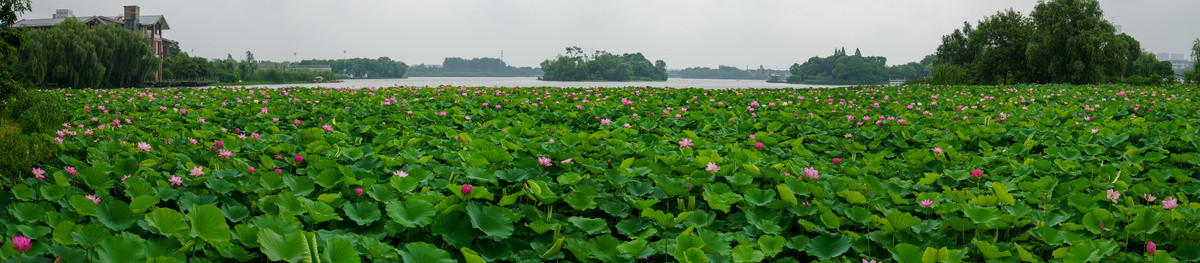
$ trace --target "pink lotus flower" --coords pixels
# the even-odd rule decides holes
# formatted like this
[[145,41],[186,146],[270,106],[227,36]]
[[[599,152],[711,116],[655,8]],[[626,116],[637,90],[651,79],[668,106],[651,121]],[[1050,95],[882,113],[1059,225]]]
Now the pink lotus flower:
[[1156,196],[1148,194],[1144,194],[1143,197],[1145,199],[1150,202],[1154,201],[1158,198]]
[[932,149],[933,152],[938,154],[942,154],[944,153],[943,149],[939,147],[936,147]]
[[905,124],[906,122],[906,120],[904,119],[898,119],[897,122],[899,124]]
[[401,178],[405,178],[409,176],[410,175],[406,172],[404,171],[400,171],[398,170],[393,172],[394,175],[399,177]]
[[1097,134],[1099,130],[1098,128],[1092,128],[1090,132],[1092,133],[1090,134]]
[[188,139],[191,144],[196,145],[198,144],[198,141],[197,140],[193,138],[190,138]]
[[678,142],[680,146],[680,148],[686,148],[694,145],[692,142],[692,140],[688,138],[684,138]]
[[1098,227],[1105,231],[1110,231],[1110,229],[1105,227],[1103,221],[1100,221],[1098,225]]
[[925,199],[921,201],[919,205],[922,207],[929,207],[933,205],[933,201],[932,201],[929,199]]
[[551,159],[546,157],[538,157],[537,159],[539,164],[543,165],[548,167],[553,166]]
[[249,167],[247,167],[247,171],[249,174],[253,174],[255,170],[255,168],[251,166]]
[[94,195],[85,195],[85,197],[93,201],[95,203],[93,204],[97,204],[102,201],[101,200],[100,198]]
[[73,176],[77,175],[77,172],[75,168],[69,166],[64,169],[65,171]]
[[325,124],[327,125],[323,125],[322,128],[323,129],[328,132],[332,132],[334,131],[331,125]]
[[230,157],[234,154],[230,151],[225,149],[220,149],[218,155],[219,158],[230,159]]
[[1169,210],[1174,208],[1178,206],[1177,202],[1178,200],[1172,197],[1169,197],[1165,200],[1161,201],[1163,205],[1163,208]]
[[607,118],[600,120],[601,125],[609,125],[611,124],[611,120]]
[[142,151],[145,152],[150,152],[151,150],[151,145],[150,145],[147,143],[143,142],[139,142],[138,144],[137,142],[137,148]]
[[179,186],[182,185],[183,182],[181,177],[177,176],[172,176],[169,180],[169,182],[173,185]]
[[130,178],[133,175],[127,175],[129,174],[125,175],[120,179],[120,181],[123,185],[124,184],[126,179]]
[[38,180],[45,179],[45,177],[44,175],[45,171],[39,168],[33,168],[31,172],[34,174],[35,178],[40,179]]
[[1119,191],[1114,190],[1112,189],[1108,189],[1107,192],[1106,197],[1111,200],[1114,204],[1117,203],[1117,199],[1118,199],[1120,195]]
[[264,107],[260,109],[260,112],[263,114],[268,114],[268,108]]
[[812,167],[807,167],[809,168],[804,168],[803,171],[804,175],[810,178],[814,179],[818,179],[820,178],[818,170]]
[[755,148],[758,150],[762,150],[764,148],[764,144],[760,142],[756,142],[754,145],[754,149]]
[[361,188],[356,188],[355,193],[356,191],[356,195],[361,196],[362,196],[363,192],[363,189]]
[[561,161],[560,163],[573,163],[573,158],[568,158],[566,159]]
[[716,163],[710,162],[709,162],[705,170],[713,173],[717,173],[720,171],[720,167],[715,164]]
[[31,239],[22,235],[23,236],[16,236],[12,238],[12,242],[15,250],[19,252],[23,253],[30,249],[32,244]]
[[842,161],[842,159],[840,158],[833,158],[833,163],[836,165],[840,165]]
[[984,171],[980,169],[975,169],[971,171],[971,176],[976,179],[979,179],[983,177]]
[[472,189],[473,188],[469,185],[463,185],[461,191],[462,194],[465,195],[469,195]]
[[222,141],[216,141],[215,143],[215,147],[218,148],[224,148],[222,147],[226,144]]
[[849,133],[846,133],[844,136],[844,138],[853,138],[853,135]]
[[191,175],[198,178],[199,177],[206,174],[203,171],[203,167],[201,166],[196,166],[189,170],[190,174]]
[[298,164],[302,162],[304,159],[305,158],[301,155],[298,154],[294,156],[294,162]]
[[278,168],[277,168],[273,171],[280,175],[282,174],[282,170]]
[[1146,253],[1149,255],[1153,256],[1155,253],[1157,249],[1156,250],[1156,245],[1151,241],[1146,243]]

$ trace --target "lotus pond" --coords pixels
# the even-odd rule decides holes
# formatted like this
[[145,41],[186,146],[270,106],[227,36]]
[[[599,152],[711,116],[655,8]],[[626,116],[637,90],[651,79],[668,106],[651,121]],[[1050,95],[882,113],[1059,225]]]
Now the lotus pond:
[[218,262],[241,261],[334,262],[969,262],[1196,261],[1200,253],[1200,187],[1195,178],[1200,161],[1200,106],[1195,85],[1168,87],[1032,85],[1028,86],[870,86],[822,89],[718,90],[634,87],[610,88],[397,87],[353,89],[257,88],[74,90],[41,91],[65,97],[74,108],[73,120],[45,139],[58,142],[62,150],[49,162],[17,178],[0,193],[0,258],[8,262],[88,262]]

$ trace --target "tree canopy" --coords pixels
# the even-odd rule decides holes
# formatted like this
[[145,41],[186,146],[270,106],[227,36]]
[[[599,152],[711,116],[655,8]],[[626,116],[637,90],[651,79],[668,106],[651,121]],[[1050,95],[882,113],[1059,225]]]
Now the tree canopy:
[[409,68],[409,66],[403,62],[393,60],[386,56],[374,59],[366,58],[337,59],[333,60],[301,60],[300,65],[329,65],[333,73],[351,75],[357,78],[402,78]]
[[1192,69],[1184,74],[1185,78],[1188,83],[1200,83],[1200,37],[1199,39],[1194,40],[1191,52],[1191,57],[1194,63]]
[[658,60],[652,63],[640,53],[631,53],[616,55],[603,51],[597,51],[591,56],[586,55],[577,47],[567,47],[565,55],[560,55],[552,60],[546,60],[541,63],[541,67],[544,71],[543,80],[567,81],[663,81],[667,79],[666,64],[663,60]]
[[449,57],[444,59],[442,66],[417,65],[410,68],[406,76],[415,77],[525,77],[542,76],[542,70],[530,67],[516,67],[510,66],[501,60],[496,58],[478,58],[466,59],[455,57]]
[[48,30],[32,30],[24,33],[20,48],[17,68],[22,76],[37,84],[54,84],[65,87],[86,88],[106,88],[139,87],[152,76],[159,62],[153,54],[148,38],[136,32],[111,25],[99,25],[90,29],[74,18],[70,18]]
[[1125,34],[1115,34],[1115,28],[1106,20],[1097,0],[1052,0],[1039,2],[1029,17],[1009,9],[984,18],[975,25],[965,21],[963,28],[944,36],[938,49],[931,82],[939,84],[1000,84],[1023,83],[1072,83],[1076,84],[1114,82],[1157,83],[1161,78],[1173,75],[1169,63],[1159,61],[1151,54],[1143,50],[1137,40]]
[[790,75],[787,79],[787,83],[814,84],[852,85],[863,84],[881,84],[889,81],[885,57],[870,56],[864,57],[856,48],[856,54],[852,56],[847,56],[844,48],[835,50],[833,55],[825,58],[813,57],[802,64],[795,64],[790,67]]

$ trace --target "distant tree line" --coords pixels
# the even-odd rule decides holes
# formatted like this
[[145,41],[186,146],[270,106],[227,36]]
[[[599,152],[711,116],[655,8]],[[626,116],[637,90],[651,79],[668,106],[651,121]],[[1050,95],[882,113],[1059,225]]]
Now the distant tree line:
[[666,64],[663,60],[658,60],[652,63],[640,53],[629,53],[618,56],[604,51],[597,51],[591,56],[586,55],[579,47],[567,47],[565,55],[559,55],[555,59],[542,62],[541,67],[544,72],[542,80],[565,81],[663,81],[667,79]]
[[455,57],[445,58],[441,66],[423,65],[417,65],[410,68],[406,75],[410,77],[533,77],[540,76],[544,73],[539,69],[530,67],[514,67],[508,65],[500,59],[492,58],[478,58],[466,59]]
[[[276,68],[274,62],[256,60],[252,52],[247,51],[243,60],[236,60],[231,54],[227,54],[227,59],[209,59],[201,57],[193,57],[185,52],[173,54],[164,60],[164,66],[163,75],[164,79],[187,79],[192,78],[215,77],[223,84],[250,83],[284,83],[311,82],[318,76],[326,80],[334,80],[339,79],[339,75],[332,72],[324,72],[304,70],[289,70],[285,68]],[[267,64],[271,67],[263,67]]]
[[854,55],[847,55],[845,49],[836,49],[833,55],[825,58],[813,57],[802,64],[793,64],[788,71],[792,74],[787,78],[787,83],[808,84],[841,85],[876,84],[886,84],[889,78],[885,57],[869,56],[863,57],[857,48]]
[[764,69],[756,70],[745,70],[730,66],[720,65],[716,69],[705,67],[692,67],[683,69],[678,72],[679,76],[683,78],[708,79],[745,79],[764,80],[768,79],[770,75],[769,71]]
[[1139,41],[1125,34],[1116,34],[1111,23],[1103,19],[1103,13],[1097,0],[1052,0],[1038,3],[1029,18],[1011,9],[984,18],[975,25],[965,22],[963,27],[944,37],[938,49],[931,83],[944,84],[1071,83],[1076,84],[1125,82],[1141,84],[1156,84],[1164,78],[1174,83],[1174,73],[1169,62],[1158,61],[1152,54],[1141,49]]
[[334,73],[341,74],[346,77],[355,78],[402,78],[409,69],[409,66],[403,62],[391,60],[389,57],[380,57],[375,59],[363,58],[340,59],[330,60],[303,60],[299,63],[304,66],[321,65],[329,65]]
[[17,77],[25,79],[35,84],[79,88],[107,88],[140,87],[148,79],[152,78],[159,62],[150,46],[150,40],[136,32],[112,25],[99,25],[90,29],[83,23],[73,18],[69,18],[48,30],[27,30],[20,34],[21,44],[14,57],[9,62],[13,63]]

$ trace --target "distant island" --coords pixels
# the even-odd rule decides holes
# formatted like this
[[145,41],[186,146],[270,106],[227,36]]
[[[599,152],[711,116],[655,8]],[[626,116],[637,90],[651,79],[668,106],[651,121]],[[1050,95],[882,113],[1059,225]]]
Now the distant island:
[[751,70],[745,70],[730,66],[720,65],[716,69],[705,67],[692,67],[670,73],[682,78],[705,79],[734,79],[757,80],[765,80],[769,79],[771,75],[787,75],[785,71],[767,69],[761,66],[757,69]]
[[597,51],[591,56],[585,55],[579,47],[567,47],[565,55],[560,55],[552,60],[546,60],[540,64],[544,74],[540,79],[554,81],[667,81],[666,62],[657,59],[653,64],[640,53],[629,53],[618,56],[604,51]]
[[791,65],[790,70],[791,75],[787,79],[788,83],[800,84],[843,85],[884,84],[888,83],[888,71],[886,65],[886,58],[873,56],[863,57],[857,48],[854,55],[847,55],[845,49],[836,49],[833,55],[825,58],[813,57],[804,63]]
[[406,76],[411,77],[533,77],[542,76],[543,73],[541,69],[529,67],[514,67],[508,65],[500,59],[494,58],[474,58],[469,60],[456,57],[449,57],[444,59],[442,65],[417,65],[410,67]]

